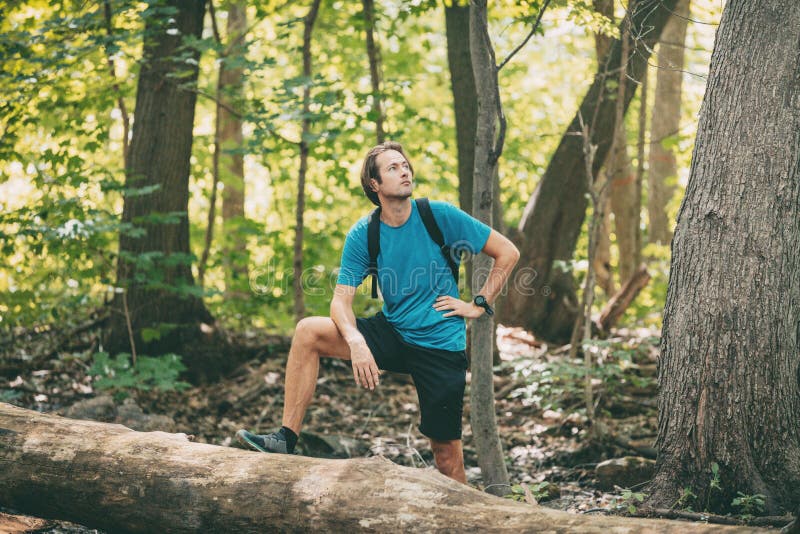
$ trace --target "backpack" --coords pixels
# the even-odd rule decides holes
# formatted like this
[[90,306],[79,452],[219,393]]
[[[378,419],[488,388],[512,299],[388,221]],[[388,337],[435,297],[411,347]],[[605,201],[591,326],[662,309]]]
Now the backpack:
[[[428,199],[423,197],[415,200],[419,212],[425,227],[431,239],[437,244],[446,260],[457,285],[459,278],[459,264],[453,259],[453,249],[445,244],[443,235],[433,215]],[[372,298],[377,298],[377,258],[380,252],[380,219],[381,207],[377,207],[369,216],[368,227],[368,240],[369,264],[367,275],[372,277]]]

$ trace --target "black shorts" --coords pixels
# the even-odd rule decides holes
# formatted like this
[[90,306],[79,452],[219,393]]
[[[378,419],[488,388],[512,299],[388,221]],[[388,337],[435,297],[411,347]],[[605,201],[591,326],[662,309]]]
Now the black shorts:
[[372,317],[356,319],[357,327],[364,337],[375,359],[379,369],[408,374],[412,376],[417,391],[421,415],[421,423],[418,428],[423,435],[438,441],[444,441],[461,439],[463,403],[467,363],[465,351],[451,351],[422,347],[405,342],[381,312]]

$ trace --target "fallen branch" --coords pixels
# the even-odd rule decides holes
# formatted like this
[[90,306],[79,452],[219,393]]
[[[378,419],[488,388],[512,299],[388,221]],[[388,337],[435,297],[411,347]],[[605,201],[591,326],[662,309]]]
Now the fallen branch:
[[613,442],[619,447],[633,451],[644,458],[653,459],[657,459],[657,449],[651,445],[642,442],[643,440],[632,440],[626,436],[613,436]]
[[651,278],[647,270],[646,265],[642,264],[626,283],[623,286],[608,302],[601,312],[597,324],[601,331],[608,333],[636,297],[641,290],[648,284]]
[[[381,457],[346,460],[328,460],[286,455],[271,455],[189,442],[184,435],[159,432],[139,433],[118,425],[74,420],[38,413],[0,402],[0,505],[42,517],[59,518],[106,530],[134,532],[163,532],[366,531],[572,531],[605,533],[610,530],[653,533],[722,532],[721,527],[646,519],[582,516],[494,497],[448,479],[431,469],[400,467]],[[725,532],[753,532],[752,528],[726,527]]]
[[772,527],[781,528],[791,523],[794,518],[790,515],[786,516],[767,516],[757,517],[747,520],[729,516],[723,516],[710,513],[696,512],[692,512],[681,510],[661,509],[639,508],[636,513],[631,515],[635,517],[660,518],[669,519],[684,519],[694,521],[701,521],[715,524],[730,525],[745,525],[763,527]]

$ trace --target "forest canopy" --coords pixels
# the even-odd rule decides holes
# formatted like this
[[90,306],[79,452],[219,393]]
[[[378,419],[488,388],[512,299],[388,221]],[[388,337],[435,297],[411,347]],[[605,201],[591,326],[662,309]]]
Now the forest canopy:
[[[263,3],[247,7],[247,29],[241,40],[245,53],[230,58],[226,3],[214,7],[214,23],[206,15],[202,37],[184,43],[200,56],[189,187],[190,263],[197,277],[197,259],[203,256],[213,175],[216,102],[228,98],[242,122],[243,144],[227,151],[244,156],[244,214],[224,226],[220,206],[216,206],[217,225],[208,256],[203,296],[214,317],[231,326],[249,325],[284,332],[292,328],[292,248],[304,87],[310,88],[308,147],[303,264],[307,313],[326,314],[345,232],[370,209],[357,177],[363,152],[374,143],[375,121],[368,59],[363,39],[364,24],[359,3],[338,1],[321,4],[311,46],[315,68],[312,77],[302,75],[302,20],[308,7],[293,3]],[[132,230],[120,222],[123,195],[148,194],[125,187],[124,135],[130,135],[146,17],[171,18],[170,7],[136,2],[79,3],[29,2],[8,9],[0,25],[0,43],[5,59],[2,76],[3,131],[0,146],[0,229],[4,262],[0,277],[0,328],[5,332],[73,317],[77,311],[100,306],[114,295],[117,234]],[[562,133],[596,70],[594,33],[614,35],[617,27],[585,2],[555,2],[542,20],[540,32],[500,71],[499,84],[509,128],[499,170],[502,226],[514,229]],[[458,204],[457,153],[442,4],[435,2],[380,2],[375,22],[382,66],[382,103],[387,138],[403,142],[416,168],[416,194]],[[674,179],[684,184],[713,37],[713,24],[688,25],[680,130],[657,142],[674,150],[681,172]],[[490,27],[499,62],[523,41],[538,3],[499,2],[490,12]],[[627,320],[658,326],[666,288],[667,246],[647,245],[644,253],[654,260],[654,279],[628,311]],[[225,269],[232,262],[247,263],[249,282],[246,296],[225,298]],[[243,88],[232,101],[218,85],[218,67],[225,62],[242,71]],[[718,2],[694,2],[692,17],[711,24],[720,16]],[[630,158],[636,166],[637,98],[626,117]],[[586,269],[584,241],[569,264],[579,278]],[[248,256],[227,255],[229,241],[244,239]],[[680,190],[668,202],[669,214],[677,213]],[[363,312],[377,304],[360,296],[357,306]],[[651,79],[656,78],[657,58],[651,59]],[[642,212],[642,229],[647,233],[646,212]],[[216,183],[222,195],[225,180]]]

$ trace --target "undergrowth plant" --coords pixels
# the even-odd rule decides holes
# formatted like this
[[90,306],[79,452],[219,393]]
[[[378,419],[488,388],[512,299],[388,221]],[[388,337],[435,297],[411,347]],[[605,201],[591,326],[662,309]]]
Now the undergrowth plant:
[[612,508],[619,510],[624,510],[631,514],[635,514],[637,510],[636,503],[642,503],[647,495],[641,492],[635,492],[630,489],[624,489],[618,500],[616,497],[612,499],[611,504]]
[[737,492],[737,497],[732,500],[732,507],[739,509],[741,518],[745,520],[750,519],[755,516],[763,514],[765,507],[765,495],[761,494],[757,494],[751,495],[740,492]]
[[[543,409],[559,409],[574,404],[576,399],[581,398],[586,371],[582,360],[577,359],[559,358],[551,361],[518,360],[501,364],[512,369],[512,374],[527,384],[511,392],[511,397],[522,398],[523,402],[537,405]],[[598,385],[598,397],[607,399],[619,394],[625,386],[629,385],[637,388],[646,388],[654,386],[656,378],[640,375],[640,362],[645,359],[649,344],[658,344],[658,338],[651,337],[638,344],[617,340],[592,340],[584,343],[585,347],[595,349],[598,356],[598,362],[591,370],[591,377],[594,383]]]
[[125,396],[126,390],[138,390],[147,391],[152,389],[164,391],[187,389],[190,385],[186,382],[179,380],[180,373],[187,370],[178,354],[168,354],[158,357],[138,355],[134,366],[130,354],[120,353],[112,358],[107,352],[97,352],[93,358],[93,363],[88,373],[93,377],[93,386],[99,390],[113,390],[117,396]]
[[549,495],[549,493],[547,489],[549,484],[547,480],[533,485],[521,484],[512,485],[511,489],[511,493],[507,494],[506,497],[515,501],[526,501],[528,494],[530,494],[537,503]]

